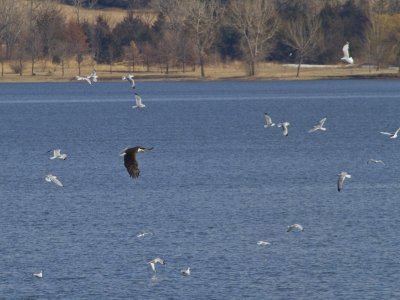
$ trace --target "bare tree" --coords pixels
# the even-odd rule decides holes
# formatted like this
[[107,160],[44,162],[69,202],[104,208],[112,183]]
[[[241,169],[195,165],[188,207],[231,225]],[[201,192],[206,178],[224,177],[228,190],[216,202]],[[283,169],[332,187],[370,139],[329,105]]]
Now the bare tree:
[[44,60],[45,62],[54,55],[55,50],[62,41],[64,37],[65,27],[65,18],[58,4],[52,0],[42,0],[41,5],[37,11],[35,21],[37,32],[37,38],[40,42],[41,47],[38,52]]
[[54,51],[54,55],[53,62],[56,61],[61,65],[61,73],[62,77],[64,77],[65,71],[65,61],[67,57],[68,53],[68,46],[65,40],[60,40],[56,45],[56,46],[53,51]]
[[11,59],[13,59],[13,61],[10,65],[10,66],[14,71],[14,72],[20,74],[18,75],[22,76],[25,65],[27,52],[25,47],[28,40],[29,42],[28,31],[26,30],[22,30],[21,33],[16,42],[15,48],[12,55]]
[[242,35],[242,40],[241,44],[242,50],[245,55],[246,61],[249,67],[249,75],[254,77],[255,73],[256,63],[266,54],[268,47],[268,43],[274,36],[277,31],[279,24],[278,14],[271,0],[249,0],[245,1],[239,0],[232,0],[230,6],[230,16],[232,24]]
[[[37,22],[39,13],[43,7],[46,7],[52,0],[30,0],[27,9],[27,23],[26,44],[26,50],[29,54],[31,61],[31,75],[35,75],[34,69],[37,57],[39,56],[39,50],[41,46],[40,43],[41,42],[38,38],[38,31]],[[21,49],[20,52],[21,54]]]
[[158,42],[158,46],[159,45],[156,49],[156,51],[160,65],[161,71],[164,69],[165,70],[165,74],[169,74],[170,68],[175,62],[176,57],[175,52],[175,46],[176,46],[173,38],[171,34],[171,32],[166,32]]
[[138,48],[135,42],[133,41],[132,41],[129,46],[124,47],[124,56],[129,62],[129,71],[131,72],[135,72],[135,66],[140,56],[140,53]]
[[74,6],[74,9],[76,18],[76,22],[79,24],[81,24],[81,10],[85,3],[89,8],[93,8],[97,3],[97,0],[73,0],[72,2]]
[[18,11],[18,6],[15,1],[11,0],[0,0],[0,37],[2,36],[4,31],[9,25],[15,21],[16,14]]
[[388,8],[388,0],[372,0],[372,4],[370,14],[370,25],[367,36],[368,48],[369,48],[370,56],[373,56],[376,64],[376,70],[379,71],[382,63],[390,50],[387,43],[384,43],[384,36],[387,29],[387,21],[386,23],[384,15]]
[[183,28],[179,35],[178,41],[176,43],[176,55],[177,63],[179,63],[181,67],[182,72],[186,72],[186,65],[191,63],[193,66],[195,63],[195,52],[196,52],[193,41],[191,37],[186,28]]
[[92,8],[97,4],[97,0],[88,0],[88,4],[89,8]]
[[319,18],[307,15],[299,18],[290,20],[285,27],[285,43],[296,51],[296,58],[298,62],[297,72],[296,77],[298,77],[300,73],[301,64],[304,62],[302,61],[311,55],[316,48],[318,44],[319,36],[321,25]]
[[184,70],[187,57],[186,53],[190,47],[189,42],[190,38],[190,34],[188,30],[188,26],[183,25],[187,22],[189,15],[189,11],[183,3],[182,0],[156,0],[153,2],[153,6],[159,13],[158,22],[155,23],[156,27],[159,23],[162,27],[159,34],[163,36],[158,38],[168,40],[169,50],[168,58],[174,55],[176,60],[181,62]]
[[75,59],[78,65],[78,75],[81,75],[81,65],[84,56],[88,51],[87,37],[81,27],[76,23],[70,21],[67,25],[65,34],[66,42],[68,46],[67,50],[70,56],[75,56]]
[[385,45],[387,49],[387,54],[385,58],[387,59],[388,63],[395,65],[399,68],[398,71],[400,74],[400,19],[399,15],[395,14],[391,15],[387,14],[383,18],[385,19],[381,20],[386,24],[385,29],[384,35],[382,41]]
[[82,4],[86,1],[84,0],[73,0],[74,10],[76,16],[76,20],[77,24],[81,25],[80,24],[80,14],[82,6]]
[[207,1],[197,0],[182,2],[189,6],[185,7],[189,14],[186,22],[194,36],[195,46],[201,70],[201,77],[205,77],[205,72],[204,68],[206,56],[215,40],[217,29],[223,14],[223,7],[219,0],[209,0]]
[[20,7],[16,1],[10,0],[0,0],[0,36],[1,58],[1,75],[4,76],[4,61],[11,58],[12,53],[15,46],[19,37],[24,26],[24,17],[23,12]]
[[398,73],[400,74],[400,25],[395,32],[391,32],[393,33],[393,36],[391,40],[393,41],[392,48],[392,50],[394,54],[396,57],[396,61],[398,69]]
[[76,16],[76,21],[79,25],[80,23],[80,16],[81,10],[84,4],[85,4],[90,8],[92,8],[97,4],[97,0],[73,0],[74,10],[74,12]]
[[150,66],[153,61],[151,60],[157,55],[153,52],[155,52],[154,47],[153,47],[148,43],[150,42],[143,42],[145,43],[138,44],[138,46],[139,50],[143,57],[143,65],[146,67],[146,71],[149,72],[150,70]]

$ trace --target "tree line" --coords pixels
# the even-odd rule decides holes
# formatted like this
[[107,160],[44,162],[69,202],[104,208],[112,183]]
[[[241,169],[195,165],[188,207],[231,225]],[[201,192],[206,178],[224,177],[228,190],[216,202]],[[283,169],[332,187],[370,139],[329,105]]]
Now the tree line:
[[131,9],[135,8],[136,9],[150,8],[150,6],[151,0],[60,0],[61,3],[71,5],[76,5],[78,2],[82,7],[97,8],[114,8]]
[[[79,14],[81,7],[98,5],[97,0],[69,0],[76,13],[75,17],[65,16],[57,0],[28,0],[23,6],[19,0],[0,0],[0,53],[1,75],[4,75],[4,64],[8,63],[13,71],[22,75],[23,70],[29,65],[31,75],[35,75],[35,65],[39,60],[60,65],[63,77],[66,62],[72,59],[76,62],[78,75],[84,60],[90,59],[97,64],[109,64],[111,70],[114,63],[125,63],[133,73],[139,64],[149,71],[152,66],[157,66],[167,74],[173,69],[184,72],[199,67],[201,76],[206,76],[206,65],[211,62],[242,61],[247,68],[249,77],[256,74],[258,61],[271,61],[298,64],[298,76],[302,63],[335,64],[339,62],[342,55],[341,49],[346,42],[350,41],[350,51],[356,63],[373,64],[378,70],[383,66],[400,66],[400,1],[396,0],[189,0],[157,0],[132,2],[123,20],[112,26],[107,17],[99,15],[94,23],[90,23]],[[135,3],[151,10],[155,18],[146,18],[137,10],[133,9]]]

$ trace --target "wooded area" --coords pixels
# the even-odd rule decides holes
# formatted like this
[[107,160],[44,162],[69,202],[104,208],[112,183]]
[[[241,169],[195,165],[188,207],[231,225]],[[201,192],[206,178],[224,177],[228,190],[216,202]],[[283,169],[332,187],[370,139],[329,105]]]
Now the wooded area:
[[[400,0],[191,0],[131,0],[111,1],[118,6],[127,8],[125,18],[116,24],[111,25],[108,19],[100,13],[95,22],[88,22],[80,11],[84,8],[106,7],[110,1],[92,0],[30,0],[24,1],[0,0],[0,53],[1,73],[3,77],[5,64],[9,65],[14,72],[22,75],[29,65],[30,74],[35,75],[35,65],[39,60],[59,65],[63,76],[66,61],[75,61],[76,72],[80,75],[82,62],[89,60],[94,64],[108,64],[111,71],[114,64],[125,64],[132,73],[139,64],[148,70],[154,65],[167,74],[173,69],[185,72],[199,66],[203,78],[207,73],[207,64],[211,61],[227,62],[240,60],[247,68],[249,77],[255,75],[259,61],[270,61],[299,64],[298,75],[302,63],[323,64],[338,64],[343,55],[342,47],[349,40],[351,55],[357,64],[373,65],[377,69],[390,66],[400,66]],[[67,17],[60,7],[60,3],[71,4],[75,15]],[[138,8],[151,10],[156,17],[145,19]]]

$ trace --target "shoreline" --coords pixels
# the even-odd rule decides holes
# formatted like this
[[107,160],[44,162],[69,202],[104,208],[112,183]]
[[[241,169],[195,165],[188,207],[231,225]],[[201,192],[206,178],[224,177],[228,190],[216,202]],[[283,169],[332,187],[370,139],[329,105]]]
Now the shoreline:
[[[212,81],[300,81],[323,80],[357,80],[355,79],[364,80],[393,80],[400,79],[400,74],[373,74],[369,75],[359,74],[357,75],[333,76],[320,76],[288,77],[264,77],[256,76],[252,77],[246,76],[222,77],[217,78],[209,77],[204,78],[185,76],[139,76],[141,75],[135,76],[136,81],[149,82],[161,81],[165,82],[192,81],[205,81],[203,82]],[[4,83],[61,83],[78,82],[73,78],[63,78],[44,76],[30,76],[26,75],[18,78],[0,78],[0,84]],[[115,77],[99,76],[99,82],[119,82],[121,81],[120,77]]]
[[[129,72],[129,68],[124,65],[114,65],[111,71],[109,65],[86,65],[82,67],[81,72],[82,76],[90,74],[93,68],[96,68],[99,82],[114,82],[121,81],[121,77],[127,73],[131,73],[135,75],[135,80],[144,81],[230,81],[238,80],[243,81],[256,81],[289,80],[293,81],[314,80],[338,80],[361,79],[400,79],[400,74],[398,70],[388,69],[382,69],[378,71],[358,66],[328,65],[324,67],[319,65],[304,65],[301,70],[299,77],[296,77],[296,69],[292,66],[273,63],[263,63],[259,65],[255,76],[248,76],[242,64],[231,63],[229,64],[218,64],[206,66],[206,77],[202,78],[198,69],[184,72],[172,69],[169,74],[162,73],[159,68],[154,68],[148,71],[143,68],[138,68],[133,72]],[[41,72],[36,71],[36,75],[28,75],[26,68],[23,75],[16,74],[7,69],[3,77],[0,74],[0,83],[29,83],[76,82],[76,68],[66,68],[64,77],[61,74],[61,70],[53,65],[52,73],[48,69]]]

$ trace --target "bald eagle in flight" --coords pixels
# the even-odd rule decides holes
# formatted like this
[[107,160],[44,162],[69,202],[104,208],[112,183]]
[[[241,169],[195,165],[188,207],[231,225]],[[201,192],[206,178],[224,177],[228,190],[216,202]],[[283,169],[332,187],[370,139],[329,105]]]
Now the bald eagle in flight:
[[121,153],[120,156],[124,156],[124,164],[129,174],[132,178],[136,178],[139,177],[140,172],[138,163],[136,159],[136,154],[140,152],[144,152],[148,150],[152,150],[153,148],[154,147],[148,148],[147,148],[140,146],[136,146],[136,147],[124,149]]

